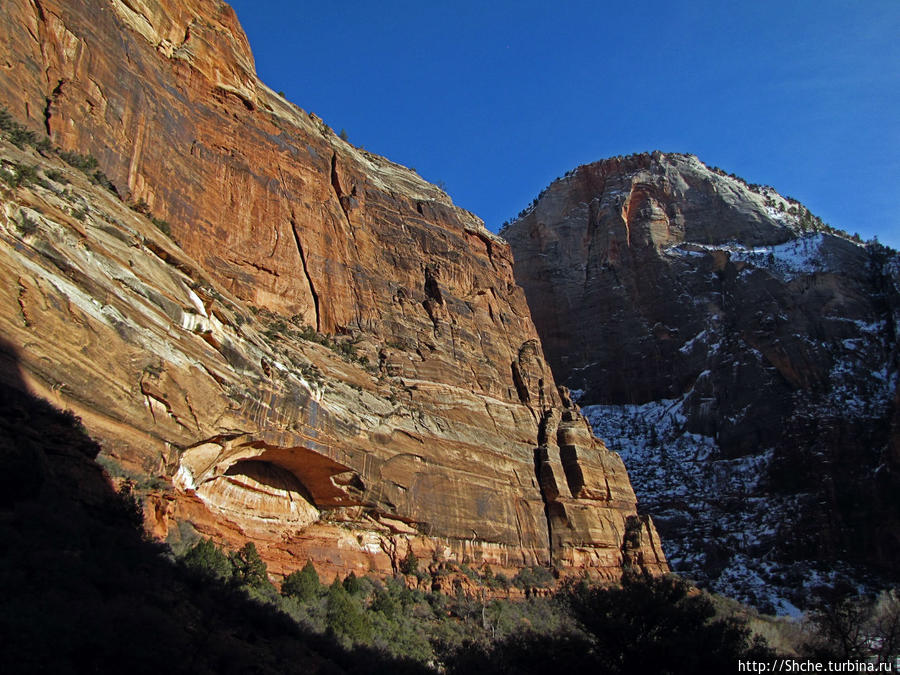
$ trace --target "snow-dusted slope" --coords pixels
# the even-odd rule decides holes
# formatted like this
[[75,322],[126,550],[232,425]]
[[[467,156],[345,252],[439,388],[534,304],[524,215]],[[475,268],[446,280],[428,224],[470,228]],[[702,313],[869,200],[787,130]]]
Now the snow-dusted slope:
[[822,224],[801,205],[764,186],[752,186],[707,167],[694,157],[656,153],[586,165],[548,187],[530,210],[503,232],[514,248],[517,281],[523,285],[555,375],[575,392],[600,437],[625,460],[644,511],[654,516],[674,569],[711,587],[785,613],[803,604],[809,587],[840,574],[858,582],[897,577],[896,556],[900,554],[900,448],[897,387],[900,284],[897,254],[875,244],[865,245]]

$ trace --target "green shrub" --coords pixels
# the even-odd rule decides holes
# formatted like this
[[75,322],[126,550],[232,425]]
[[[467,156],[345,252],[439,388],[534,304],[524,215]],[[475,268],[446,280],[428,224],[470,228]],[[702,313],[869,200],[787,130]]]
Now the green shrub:
[[105,173],[98,169],[88,176],[92,182],[103,187],[118,197],[118,192],[115,186]]
[[391,619],[398,615],[402,610],[402,605],[386,588],[378,588],[369,609],[374,612],[378,612],[384,615],[386,618]]
[[26,144],[33,145],[38,144],[38,136],[34,132],[19,124],[15,121],[9,111],[5,107],[0,110],[0,129],[8,140],[21,150]]
[[345,590],[351,595],[358,595],[361,591],[360,581],[352,570],[345,578],[342,583]]
[[[464,642],[444,651],[443,664],[447,673],[516,673],[521,675],[551,672],[572,672],[623,675],[631,673],[677,673],[732,672],[739,660],[770,661],[774,655],[760,643],[749,641],[749,629],[734,620],[715,620],[711,602],[683,581],[673,578],[646,580],[633,576],[625,579],[621,587],[592,587],[584,583],[568,586],[557,601],[547,600],[528,603],[494,602],[484,613],[486,620],[505,634],[499,640],[477,642],[470,637]],[[563,607],[563,621],[552,609]]]
[[212,539],[202,539],[182,557],[181,561],[186,567],[207,577],[216,579],[229,580],[232,575],[232,567],[228,557],[223,551],[216,546]]
[[11,169],[3,172],[3,180],[11,187],[16,188],[22,186],[26,187],[35,183],[40,183],[41,181],[36,165],[27,165],[14,162]]
[[282,583],[281,592],[283,596],[294,597],[302,602],[310,601],[317,597],[321,590],[321,584],[317,573],[311,561],[308,561],[302,570],[296,571],[287,576]]
[[414,575],[418,570],[418,559],[410,547],[405,557],[400,562],[399,568],[402,573],[406,575]]
[[19,165],[17,166],[19,180],[22,185],[29,185],[42,182],[39,176],[36,165]]
[[26,236],[34,234],[37,230],[38,226],[36,222],[30,218],[23,210],[20,214],[20,219],[16,224],[16,228],[22,236]]
[[92,182],[105,188],[118,196],[118,192],[112,182],[103,171],[99,169],[99,162],[92,154],[83,154],[72,151],[57,150],[57,153],[60,158],[71,166],[80,170],[87,175]]
[[460,571],[466,576],[471,579],[475,581],[479,581],[480,577],[477,572],[465,563],[460,566]]
[[172,236],[171,227],[169,223],[165,220],[157,218],[151,215],[150,218],[151,221],[162,233],[171,238]]
[[130,208],[136,212],[141,214],[146,215],[150,214],[150,206],[143,198],[131,204],[130,203]]
[[847,584],[839,584],[834,587],[822,587],[814,590],[815,597],[807,614],[806,621],[810,634],[803,648],[803,656],[812,660],[840,662],[846,661],[888,663],[900,649],[900,596],[897,589],[882,592],[877,598],[859,596],[855,588]]
[[9,112],[5,106],[2,108],[0,108],[0,131],[7,133],[12,125],[16,123],[15,122],[12,116]]
[[107,498],[105,506],[108,512],[113,518],[117,518],[121,523],[137,531],[142,531],[144,522],[142,505],[135,495],[130,483],[123,483],[115,493]]
[[552,573],[548,568],[537,566],[532,566],[521,569],[512,580],[512,584],[520,588],[542,588],[552,586],[555,580]]
[[89,175],[98,168],[99,161],[91,154],[83,154],[72,151],[59,150],[58,154],[61,159],[74,168],[76,168]]
[[69,182],[63,174],[63,173],[57,170],[53,169],[46,169],[44,172],[45,177],[50,180],[64,185]]
[[677,673],[726,672],[733,669],[739,659],[766,660],[774,656],[762,644],[749,642],[750,633],[746,626],[732,619],[715,619],[715,610],[708,597],[695,591],[688,583],[676,577],[648,578],[627,574],[620,587],[589,587],[585,585],[571,587],[565,597],[570,611],[591,638],[596,658],[602,663],[621,664],[614,672],[668,672]]
[[53,151],[53,146],[50,138],[46,136],[41,136],[37,141],[32,143],[33,147],[42,154],[46,155]]
[[370,643],[372,639],[372,626],[370,620],[361,606],[345,589],[337,577],[334,582],[329,588],[326,609],[326,624],[329,630],[340,636],[344,637],[354,643]]

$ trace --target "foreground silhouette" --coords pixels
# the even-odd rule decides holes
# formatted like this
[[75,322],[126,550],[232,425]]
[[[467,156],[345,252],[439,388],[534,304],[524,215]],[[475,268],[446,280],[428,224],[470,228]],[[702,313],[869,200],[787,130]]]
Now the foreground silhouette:
[[0,673],[154,672],[227,673],[405,673],[428,672],[420,665],[391,658],[369,648],[344,649],[334,638],[308,633],[275,609],[252,601],[241,590],[199,577],[171,560],[165,547],[144,538],[140,510],[130,494],[115,492],[96,459],[100,449],[76,418],[27,393],[20,375],[13,347],[0,339],[0,637]]
[[[254,601],[239,586],[175,561],[166,547],[143,536],[141,510],[129,492],[115,492],[96,458],[100,450],[73,414],[61,411],[26,392],[11,347],[0,339],[0,633],[5,647],[0,651],[0,673],[148,672],[233,673],[434,673],[422,663],[392,657],[366,646],[347,647],[333,635],[313,633],[271,606]],[[537,621],[533,631],[511,633],[492,642],[483,638],[462,644],[434,644],[437,658],[449,673],[546,673],[570,668],[593,673],[722,671],[732,668],[738,658],[764,658],[770,654],[760,645],[749,645],[747,628],[732,622],[714,620],[710,603],[678,579],[629,579],[619,588],[570,587],[559,596],[576,623],[553,630]],[[384,612],[388,597],[379,597],[369,611]],[[344,585],[333,584],[328,593],[350,596]],[[248,549],[244,568],[255,569]]]
[[557,672],[620,675],[639,673],[672,673],[733,672],[739,660],[770,661],[775,655],[761,639],[750,639],[750,631],[743,623],[730,619],[715,618],[715,610],[709,599],[677,577],[648,578],[638,575],[625,575],[621,587],[602,587],[574,584],[563,590],[561,596],[579,627],[578,631],[545,635],[535,632],[512,636],[487,646],[471,645],[447,658],[447,672],[462,675],[466,673],[521,675]]

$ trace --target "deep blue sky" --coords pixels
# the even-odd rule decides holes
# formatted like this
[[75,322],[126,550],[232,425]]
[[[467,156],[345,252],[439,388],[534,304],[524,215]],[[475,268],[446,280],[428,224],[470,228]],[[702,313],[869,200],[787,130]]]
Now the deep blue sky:
[[619,154],[654,150],[689,152],[751,182],[765,183],[801,201],[829,224],[900,247],[900,0],[702,1],[582,2],[454,2],[233,0],[233,4],[252,44],[260,79],[305,110],[315,112],[337,131],[345,128],[351,142],[413,168],[432,182],[442,182],[455,203],[480,215],[493,230],[526,206],[547,183],[575,166]]

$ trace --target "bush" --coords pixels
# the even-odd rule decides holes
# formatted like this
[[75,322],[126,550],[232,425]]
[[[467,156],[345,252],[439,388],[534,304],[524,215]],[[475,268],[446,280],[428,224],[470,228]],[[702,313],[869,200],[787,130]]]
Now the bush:
[[25,213],[21,212],[19,221],[16,225],[17,229],[22,236],[26,236],[34,234],[37,231],[38,227],[37,223],[33,220]]
[[90,180],[94,183],[103,187],[118,197],[118,191],[112,181],[108,178],[104,172],[98,169],[89,175]]
[[34,132],[19,124],[14,120],[8,110],[5,107],[0,110],[0,129],[9,141],[21,150],[26,144],[34,146],[39,143],[38,136]]
[[44,174],[46,178],[54,182],[65,185],[69,183],[68,179],[64,175],[61,171],[54,169],[45,169]]
[[131,203],[130,208],[139,214],[146,215],[150,214],[150,206],[143,198],[132,204]]
[[40,183],[41,180],[37,172],[36,166],[13,163],[12,169],[3,171],[3,180],[11,187],[28,186],[34,183]]
[[368,617],[363,609],[345,589],[337,577],[333,584],[329,587],[326,610],[326,624],[329,630],[355,643],[370,643],[372,639],[372,627]]
[[873,599],[857,596],[853,587],[840,587],[816,589],[816,598],[808,616],[808,621],[813,632],[811,639],[803,647],[807,658],[825,661],[865,661],[890,662],[900,647],[900,599],[896,590],[882,592],[877,598]]
[[172,236],[171,227],[167,220],[157,218],[151,215],[150,218],[151,221],[162,233],[171,238]]
[[72,151],[65,151],[61,150],[57,153],[61,159],[71,166],[89,174],[91,172],[97,169],[99,162],[92,154],[82,154]]
[[406,575],[414,575],[418,569],[418,559],[410,547],[406,555],[402,560],[401,559],[399,568],[401,572]]
[[692,590],[689,584],[675,577],[652,579],[629,575],[624,578],[622,586],[610,588],[579,586],[569,589],[565,599],[571,612],[591,638],[595,656],[599,662],[617,666],[609,672],[670,672],[674,673],[729,672],[740,658],[761,661],[773,658],[771,652],[760,643],[749,643],[749,629],[732,619],[714,620],[715,611],[708,597]]
[[99,164],[98,160],[91,154],[83,154],[72,151],[57,150],[57,153],[60,158],[71,166],[80,170],[87,175],[92,182],[106,188],[111,192],[118,195],[118,192],[113,184],[103,171],[98,168]]
[[[759,643],[748,643],[749,629],[733,620],[715,620],[711,601],[677,578],[645,579],[632,576],[625,579],[621,587],[591,587],[584,583],[569,586],[558,596],[576,625],[563,622],[555,625],[535,612],[539,607],[549,608],[551,603],[532,606],[527,623],[541,629],[517,630],[489,644],[465,643],[447,652],[444,659],[447,673],[514,673],[579,672],[599,674],[732,672],[738,660],[767,661],[773,654]],[[498,626],[509,604],[491,605],[490,612]]]
[[282,595],[296,598],[302,602],[307,602],[312,600],[318,596],[321,590],[321,584],[317,573],[311,561],[308,561],[302,570],[293,572],[285,578],[282,584],[281,591]]
[[142,531],[144,522],[142,505],[134,493],[130,484],[124,483],[108,501],[106,505],[109,512],[118,516],[125,525],[137,531]]
[[352,570],[343,581],[342,585],[347,592],[351,595],[358,595],[361,591],[360,581]]
[[375,593],[375,596],[371,604],[369,609],[374,612],[379,612],[388,619],[392,619],[402,611],[402,605],[389,591],[383,588],[378,588]]
[[532,566],[521,569],[512,580],[513,585],[522,588],[537,588],[550,587],[554,582],[554,578],[552,573],[548,568],[537,566]]
[[186,567],[210,578],[224,580],[229,580],[232,575],[232,567],[228,557],[223,551],[216,546],[212,539],[203,539],[187,552],[181,560]]

